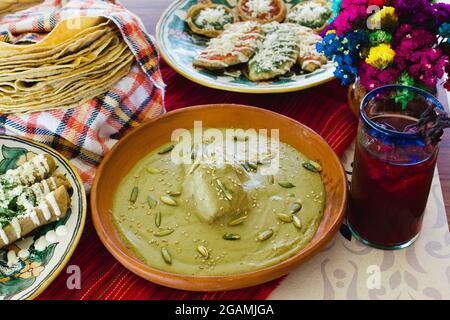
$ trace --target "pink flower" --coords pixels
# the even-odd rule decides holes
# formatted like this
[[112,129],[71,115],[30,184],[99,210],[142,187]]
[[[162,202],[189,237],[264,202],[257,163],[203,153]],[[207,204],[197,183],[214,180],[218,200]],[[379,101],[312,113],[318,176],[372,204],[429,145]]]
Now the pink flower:
[[433,47],[436,41],[436,37],[431,33],[423,29],[414,29],[410,24],[405,24],[400,26],[395,35],[393,47],[396,52],[396,56],[394,61],[397,65],[399,69],[405,69],[409,63],[409,61],[413,53],[424,48],[429,48]]
[[444,73],[444,68],[448,62],[448,58],[438,49],[431,48],[427,48],[419,51],[414,52],[410,58],[410,64],[408,68],[407,67],[408,72],[411,76],[425,84],[428,88],[433,89],[436,85],[439,79],[443,77]]
[[340,14],[336,17],[332,24],[335,29],[338,36],[339,36],[351,30],[357,29],[362,26],[367,18],[367,0],[343,0],[342,2]]
[[363,62],[360,64],[358,69],[361,82],[362,85],[369,90],[388,84],[392,84],[396,82],[397,78],[400,76],[401,72],[399,69],[394,66],[391,66],[385,69],[379,69]]
[[424,29],[416,28],[409,24],[404,24],[399,27],[394,36],[394,44],[397,48],[401,48],[402,46],[406,49],[413,50],[413,51],[419,48],[428,46],[432,46],[436,41],[436,36],[432,33]]

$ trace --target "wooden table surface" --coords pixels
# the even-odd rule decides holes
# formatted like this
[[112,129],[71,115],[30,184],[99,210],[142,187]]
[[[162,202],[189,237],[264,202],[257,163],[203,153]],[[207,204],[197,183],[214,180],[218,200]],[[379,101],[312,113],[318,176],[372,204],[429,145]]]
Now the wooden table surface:
[[[151,34],[155,34],[156,25],[161,15],[173,0],[120,0],[121,3],[130,10],[137,14],[142,20],[147,30]],[[438,161],[438,168],[441,180],[442,188],[447,215],[450,227],[450,149],[450,130],[447,130],[447,132],[444,136],[441,145],[440,153]],[[446,93],[442,91],[439,97],[440,100],[448,110],[448,98]]]

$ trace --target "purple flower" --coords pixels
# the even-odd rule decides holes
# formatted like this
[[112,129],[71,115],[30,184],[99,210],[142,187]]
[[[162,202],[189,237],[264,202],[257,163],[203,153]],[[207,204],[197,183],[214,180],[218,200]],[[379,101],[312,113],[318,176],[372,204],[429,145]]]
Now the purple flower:
[[436,44],[436,35],[422,28],[416,27],[410,24],[403,24],[398,29],[394,36],[394,46],[393,48],[396,52],[394,63],[399,70],[405,70],[417,81],[422,83],[426,86],[431,89],[435,87],[438,81],[443,75],[445,66],[448,60],[441,50],[435,48]]
[[434,25],[434,19],[432,6],[430,0],[397,0],[395,5],[396,11],[399,15],[401,19],[401,23],[405,21],[416,26],[417,27],[427,25]]
[[406,22],[412,24],[416,27],[424,27],[434,32],[439,25],[450,20],[450,4],[440,3],[432,4],[430,0],[397,0],[395,5],[397,13],[401,16],[401,22]]
[[430,32],[423,29],[416,29],[412,26],[408,24],[402,24],[398,29],[394,37],[394,43],[393,48],[396,52],[396,56],[394,61],[400,69],[404,69],[406,66],[413,53],[424,48],[429,48],[433,47],[436,42],[436,36]]
[[367,64],[363,62],[359,66],[359,74],[362,85],[369,90],[376,88],[383,85],[395,83],[395,82],[402,72],[397,68],[395,66],[391,66],[385,69],[379,69]]
[[437,3],[432,6],[432,10],[434,14],[435,18],[436,25],[441,25],[442,23],[446,23],[450,22],[450,4],[442,3]]
[[444,73],[444,68],[448,62],[448,58],[438,49],[430,48],[426,48],[419,51],[413,53],[410,58],[410,64],[407,68],[408,72],[413,78],[417,79],[423,83],[429,88],[431,89],[435,87],[439,79],[443,77]]

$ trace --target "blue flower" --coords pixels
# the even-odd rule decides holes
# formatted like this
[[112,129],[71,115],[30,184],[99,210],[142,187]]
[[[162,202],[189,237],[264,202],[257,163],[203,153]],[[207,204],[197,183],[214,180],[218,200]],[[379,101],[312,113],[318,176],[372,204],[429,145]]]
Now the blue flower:
[[325,34],[322,42],[319,42],[316,46],[317,51],[322,53],[329,59],[334,61],[336,65],[335,76],[341,79],[342,85],[350,85],[355,79],[358,73],[356,64],[361,52],[362,47],[368,43],[368,36],[366,30],[360,30],[349,32],[339,37],[332,29]]

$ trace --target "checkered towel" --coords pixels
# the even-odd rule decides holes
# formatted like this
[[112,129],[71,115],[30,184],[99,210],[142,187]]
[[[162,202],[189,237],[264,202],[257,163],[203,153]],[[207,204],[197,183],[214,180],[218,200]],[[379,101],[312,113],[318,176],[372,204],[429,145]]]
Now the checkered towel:
[[40,5],[21,12],[0,17],[0,41],[15,43],[27,41],[35,42],[40,40],[62,20],[76,16],[103,16],[113,21],[120,30],[125,40],[136,57],[136,61],[129,73],[105,94],[73,108],[26,114],[0,115],[0,134],[16,135],[26,137],[49,145],[67,157],[78,170],[88,189],[95,174],[96,166],[102,157],[123,134],[127,130],[138,125],[145,119],[157,116],[164,112],[163,104],[164,86],[159,69],[159,57],[152,37],[146,33],[140,20],[116,1],[89,0],[78,1],[49,0]]

